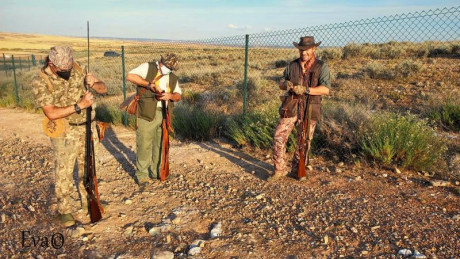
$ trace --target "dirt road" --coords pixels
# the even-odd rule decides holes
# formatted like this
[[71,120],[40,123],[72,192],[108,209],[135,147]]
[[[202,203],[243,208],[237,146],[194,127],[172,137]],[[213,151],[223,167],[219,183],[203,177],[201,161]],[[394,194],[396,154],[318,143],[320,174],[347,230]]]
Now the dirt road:
[[[288,177],[275,182],[266,180],[272,171],[271,161],[263,154],[245,154],[222,141],[202,142],[171,142],[171,177],[164,183],[153,182],[144,192],[140,192],[133,179],[135,163],[135,132],[120,126],[111,126],[100,146],[97,155],[97,168],[101,198],[108,205],[102,221],[92,225],[84,215],[77,215],[79,221],[76,226],[65,229],[56,222],[53,201],[54,158],[49,140],[41,131],[42,115],[9,109],[0,109],[1,173],[0,216],[1,256],[18,258],[173,258],[239,258],[328,258],[351,257],[402,258],[404,253],[419,253],[418,258],[460,258],[460,200],[458,183],[435,181],[430,176],[407,172],[399,173],[377,169],[357,167],[341,163],[335,164],[313,159],[314,170],[309,172],[309,180],[302,183]],[[211,230],[220,222],[221,232],[217,237],[211,236]]]

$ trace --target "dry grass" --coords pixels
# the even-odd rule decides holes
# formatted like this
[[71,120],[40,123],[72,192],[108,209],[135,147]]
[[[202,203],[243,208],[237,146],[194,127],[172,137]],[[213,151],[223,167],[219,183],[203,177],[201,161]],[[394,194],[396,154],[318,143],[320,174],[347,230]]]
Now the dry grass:
[[[350,44],[342,48],[318,48],[317,56],[327,60],[333,78],[330,96],[324,98],[326,102],[363,107],[372,112],[378,110],[385,111],[410,112],[424,116],[431,107],[438,106],[447,100],[460,100],[460,63],[459,42],[426,42],[422,43],[391,42],[383,44]],[[184,43],[165,43],[91,39],[91,53],[90,60],[91,70],[109,86],[109,96],[98,101],[113,106],[117,101],[122,99],[123,87],[122,57],[103,57],[104,51],[113,50],[121,53],[121,45],[125,45],[125,74],[141,63],[156,60],[164,53],[172,51],[181,57],[180,68],[177,72],[184,94],[184,103],[220,115],[231,116],[241,114],[243,110],[243,102],[244,48],[237,47]],[[279,105],[279,95],[284,93],[276,85],[282,75],[285,64],[298,57],[298,51],[294,48],[251,48],[249,52],[248,62],[247,107],[250,112],[260,112]],[[86,65],[86,38],[78,38],[0,33],[4,53],[17,54],[23,53],[46,54],[50,46],[58,44],[66,44],[74,46],[76,59]],[[17,74],[25,94],[38,67],[29,72],[23,70]],[[343,128],[338,121],[327,120],[331,130],[327,136],[338,136],[347,132],[332,132],[336,129]],[[127,81],[126,87],[128,92],[135,90],[135,86]],[[12,79],[11,72],[7,80]]]

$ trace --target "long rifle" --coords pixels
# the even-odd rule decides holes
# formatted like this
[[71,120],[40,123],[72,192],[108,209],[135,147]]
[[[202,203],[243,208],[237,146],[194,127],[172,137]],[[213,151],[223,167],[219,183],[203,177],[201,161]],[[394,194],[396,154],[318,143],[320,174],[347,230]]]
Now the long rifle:
[[[85,172],[84,185],[88,195],[88,202],[91,222],[93,223],[98,221],[102,218],[102,214],[104,211],[100,202],[98,190],[95,164],[94,141],[93,143],[91,124],[91,116],[92,108],[90,105],[86,110],[86,135],[85,142],[86,146],[85,161]],[[88,51],[88,55],[87,74],[89,71],[89,20],[87,23],[87,33]],[[89,85],[86,85],[87,90],[89,90]]]
[[160,181],[164,181],[168,178],[169,174],[169,131],[173,132],[172,131],[172,128],[170,122],[169,112],[165,100],[161,100],[162,110],[162,145],[161,156],[160,177]]
[[[312,111],[310,103],[310,95],[306,93],[306,100],[304,109],[303,114],[303,118],[301,118],[302,124],[302,129],[300,142],[299,155],[300,157],[298,163],[298,171],[297,169],[299,179],[306,177],[306,169],[305,164],[309,165],[309,159],[308,152],[310,149],[311,140],[310,142],[310,133],[311,115]],[[311,81],[313,76],[313,72],[311,72],[309,76],[309,82],[307,87],[311,86]]]
[[[310,144],[309,137],[310,139],[310,129],[311,113],[311,109],[309,103],[309,96],[307,96],[306,106],[305,109],[303,121],[303,126],[301,134],[299,153],[300,156],[298,164],[298,177],[299,179],[306,176],[306,171],[305,162],[306,158],[308,161],[308,154],[305,152],[308,152],[309,148],[310,147],[306,147]],[[307,142],[306,146],[305,142]]]

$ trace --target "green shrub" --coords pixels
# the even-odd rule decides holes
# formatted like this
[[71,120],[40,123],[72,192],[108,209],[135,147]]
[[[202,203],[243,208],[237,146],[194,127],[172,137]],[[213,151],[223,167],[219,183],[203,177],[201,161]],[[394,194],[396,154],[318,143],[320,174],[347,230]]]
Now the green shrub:
[[439,106],[431,108],[428,113],[429,118],[435,121],[444,128],[448,130],[460,131],[460,105],[456,105],[450,102],[448,102]]
[[182,100],[190,104],[195,104],[199,102],[200,100],[200,93],[192,90],[187,90],[189,91],[184,91],[182,95]]
[[121,124],[123,119],[123,112],[117,107],[114,105],[100,104],[96,106],[96,120],[115,124]]
[[378,62],[374,61],[371,61],[373,62],[369,62],[363,69],[363,72],[373,79],[383,79],[390,80],[395,78],[395,73],[393,69],[389,68]]
[[[268,112],[253,112],[249,113],[245,116],[241,115],[228,119],[225,125],[225,136],[234,141],[241,146],[252,146],[263,149],[270,149],[272,146],[274,133],[278,120],[278,113],[277,109],[268,109]],[[287,144],[289,153],[293,151],[295,146],[295,141],[296,130],[294,129],[290,136]]]
[[363,54],[363,47],[359,44],[353,43],[349,43],[343,47],[343,53],[342,58],[344,59],[357,57],[361,57]]
[[323,103],[322,112],[322,119],[317,127],[312,143],[312,152],[319,152],[331,156],[337,156],[343,161],[352,159],[352,155],[358,152],[358,134],[359,128],[367,122],[370,116],[370,112],[367,106],[360,104],[354,104],[348,101],[342,102],[327,101]]
[[416,74],[421,70],[422,64],[419,62],[414,61],[410,60],[406,60],[396,65],[395,70],[396,70],[396,74],[405,78],[406,78],[410,75],[412,75]]
[[275,62],[275,67],[278,68],[283,68],[287,66],[288,64],[289,63],[285,60],[278,60],[276,61]]
[[216,114],[202,109],[198,107],[193,107],[189,105],[185,104],[179,104],[174,108],[173,113],[172,125],[176,133],[185,139],[198,140],[207,140],[217,135],[219,128],[220,117]]
[[430,48],[429,51],[428,57],[434,57],[442,55],[448,55],[452,53],[452,47],[448,45],[437,45],[435,46]]
[[340,59],[342,57],[343,53],[342,49],[340,48],[328,48],[320,50],[320,51],[319,55],[321,59],[328,60]]
[[404,50],[402,46],[394,42],[390,42],[388,43],[383,45],[380,49],[380,58],[393,59],[399,58],[404,55]]
[[12,107],[16,106],[16,101],[14,91],[14,85],[12,82],[6,81],[8,82],[2,82],[0,85],[0,106],[3,107]]
[[456,55],[460,54],[460,43],[453,43],[452,46],[452,54]]
[[5,81],[0,83],[0,107],[20,107],[25,109],[29,111],[34,111],[36,103],[32,93],[30,90],[22,90],[22,87],[19,87],[19,103],[16,99],[15,86],[12,81]]
[[446,150],[446,148],[442,141],[436,137],[434,130],[430,128],[425,120],[421,120],[412,115],[402,116],[390,113],[373,116],[360,130],[360,138],[359,143],[364,155],[385,166],[397,165],[406,168],[417,170],[429,170],[433,168]]

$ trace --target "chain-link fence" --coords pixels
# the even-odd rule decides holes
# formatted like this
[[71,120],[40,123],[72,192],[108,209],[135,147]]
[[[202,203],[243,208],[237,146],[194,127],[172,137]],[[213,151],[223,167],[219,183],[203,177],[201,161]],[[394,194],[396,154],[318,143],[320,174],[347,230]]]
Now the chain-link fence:
[[[117,105],[127,96],[135,91],[135,86],[125,80],[125,75],[141,63],[159,59],[162,54],[174,51],[180,58],[180,68],[177,72],[183,95],[179,108],[180,112],[204,111],[198,119],[188,113],[187,118],[197,121],[212,117],[207,137],[217,136],[224,131],[240,144],[251,143],[256,146],[269,147],[277,116],[277,109],[280,103],[278,96],[283,93],[278,88],[278,82],[289,62],[299,57],[298,51],[293,45],[301,36],[311,35],[322,44],[316,53],[317,57],[326,61],[331,70],[332,78],[331,94],[323,99],[323,122],[319,127],[315,145],[316,149],[337,155],[345,152],[354,153],[353,146],[359,140],[351,136],[350,131],[358,130],[359,122],[371,113],[380,110],[417,113],[422,117],[430,117],[428,109],[445,102],[459,100],[460,6],[440,9],[296,29],[230,37],[191,41],[127,42],[122,46],[103,45],[91,46],[90,64],[92,72],[109,85],[109,94],[100,101],[108,107]],[[29,56],[26,64],[25,57],[15,70],[20,70],[16,87],[19,99],[29,96],[31,74],[36,73],[37,68]],[[7,77],[12,76],[12,62],[4,56],[2,69]],[[75,58],[85,65],[87,55],[85,49],[75,51]],[[36,56],[34,61],[43,60],[44,56]],[[237,117],[244,113],[246,122]],[[243,132],[232,131],[237,125]],[[239,122],[233,125],[228,121]]]

